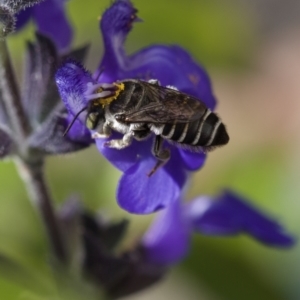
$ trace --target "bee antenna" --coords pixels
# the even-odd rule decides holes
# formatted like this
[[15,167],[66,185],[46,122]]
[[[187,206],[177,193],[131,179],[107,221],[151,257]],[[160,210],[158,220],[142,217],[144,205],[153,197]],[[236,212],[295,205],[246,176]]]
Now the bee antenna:
[[66,135],[69,131],[73,125],[76,120],[83,111],[87,110],[87,106],[86,106],[80,110],[74,117],[70,124],[68,126],[63,134],[63,136],[67,136]]

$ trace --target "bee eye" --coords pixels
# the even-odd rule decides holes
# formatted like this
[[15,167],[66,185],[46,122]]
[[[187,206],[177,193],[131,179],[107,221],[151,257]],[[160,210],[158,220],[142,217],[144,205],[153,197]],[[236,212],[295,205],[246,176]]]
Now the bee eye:
[[93,129],[97,126],[97,120],[98,114],[93,112],[87,115],[86,122],[86,126],[87,128],[92,130]]

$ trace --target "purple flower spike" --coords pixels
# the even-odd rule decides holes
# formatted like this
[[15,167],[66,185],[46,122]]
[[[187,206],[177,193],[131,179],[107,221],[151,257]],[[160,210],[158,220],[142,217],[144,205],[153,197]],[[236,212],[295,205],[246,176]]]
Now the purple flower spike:
[[187,211],[189,215],[189,218],[195,230],[208,235],[234,235],[242,233],[245,233],[252,236],[261,242],[271,246],[284,247],[289,247],[293,245],[295,241],[279,224],[255,208],[240,197],[229,191],[226,191],[214,200],[207,197],[201,197],[196,199],[188,205]]
[[52,39],[55,43],[59,50],[63,50],[67,49],[71,44],[73,32],[71,27],[67,18],[64,10],[65,0],[45,0],[39,4],[29,7],[22,11],[16,16],[17,20],[16,25],[16,30],[20,29],[27,24],[28,21],[32,18],[36,24],[39,32],[46,35]]
[[155,220],[144,236],[142,242],[144,251],[147,261],[158,264],[169,265],[177,262],[184,258],[188,254],[190,243],[190,233],[189,226],[181,211],[182,208],[180,203],[177,199],[174,204],[169,206],[166,210],[162,211]]

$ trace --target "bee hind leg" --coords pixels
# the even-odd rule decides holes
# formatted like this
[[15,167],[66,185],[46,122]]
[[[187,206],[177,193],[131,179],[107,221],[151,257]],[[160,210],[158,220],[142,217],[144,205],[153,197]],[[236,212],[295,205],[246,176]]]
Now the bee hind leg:
[[160,135],[156,135],[153,147],[153,151],[152,149],[154,155],[158,160],[153,169],[147,174],[149,178],[150,177],[161,167],[169,160],[170,156],[170,150],[168,149],[162,149],[163,141],[164,141],[162,137]]

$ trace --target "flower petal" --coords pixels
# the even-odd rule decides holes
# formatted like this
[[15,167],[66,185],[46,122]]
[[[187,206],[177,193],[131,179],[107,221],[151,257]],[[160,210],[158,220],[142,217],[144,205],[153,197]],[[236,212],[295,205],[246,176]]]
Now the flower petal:
[[178,199],[165,210],[159,213],[159,214],[143,237],[142,244],[145,252],[146,258],[149,262],[166,265],[173,264],[179,261],[185,257],[189,249],[190,243],[189,244],[190,237],[188,224],[184,218],[181,210],[182,208],[179,200]]
[[[92,143],[94,143],[94,141],[91,137],[91,133],[90,132],[80,121],[76,120],[68,132],[67,136],[68,138],[69,139],[75,142],[80,142],[88,145]],[[64,120],[64,130],[66,129],[68,124],[70,124],[73,120],[73,116],[69,114],[67,118],[67,119]]]
[[252,236],[261,242],[271,246],[287,247],[292,246],[295,242],[292,236],[285,232],[284,228],[275,221],[249,204],[247,201],[229,191],[226,191],[215,200],[205,197],[201,197],[194,200],[187,208],[189,217],[193,225],[195,230],[199,231],[204,234],[213,235],[230,235],[242,233],[246,233]]
[[[119,150],[109,148],[105,146],[106,139],[96,139],[96,145],[99,151],[116,167],[124,173],[119,182],[117,197],[119,205],[124,209],[132,213],[143,214],[151,213],[165,207],[177,197],[187,178],[187,172],[184,170],[178,150],[170,144],[171,155],[170,159],[165,165],[161,167],[150,177],[147,176],[157,163],[151,151],[153,142],[151,138],[144,141],[134,141],[129,147]],[[113,133],[109,140],[114,139],[121,138],[121,134]]]
[[156,164],[156,161],[152,155],[142,156],[140,160],[127,170],[121,178],[119,184],[117,195],[118,202],[121,207],[131,213],[142,214],[148,214],[164,208],[175,201],[179,196],[182,188],[187,177],[187,175],[183,169],[177,161],[176,152],[172,152],[173,157],[173,161],[170,159],[166,166],[160,168],[150,177],[147,176]]
[[158,46],[160,45],[146,48],[127,58],[127,65],[130,67],[121,71],[125,72],[121,76],[135,78],[138,76],[140,78],[149,79],[154,78],[159,80],[163,86],[170,85],[177,87],[181,91],[192,95],[198,98],[206,104],[206,106],[213,110],[215,107],[216,101],[212,91],[210,80],[207,74],[201,66],[197,64],[185,50],[178,46]]
[[164,168],[160,168],[155,174],[150,177],[147,177],[147,173],[149,173],[156,163],[155,159],[149,157],[148,159],[144,159],[137,163],[127,170],[121,178],[119,184],[117,194],[118,203],[122,208],[131,213],[142,214],[149,214],[166,207],[166,206],[174,201],[174,197],[178,196],[180,192],[180,188],[174,184],[173,180],[165,170]]
[[123,43],[127,35],[131,29],[133,22],[137,20],[136,14],[137,10],[133,6],[131,2],[127,0],[117,0],[105,11],[101,19],[100,25],[103,38],[105,46],[105,51],[102,63],[95,75],[97,78],[102,69],[106,75],[106,78],[111,80],[108,82],[112,82],[118,79],[122,79],[117,76],[117,71],[122,67],[123,61],[118,59],[119,57],[123,58],[125,55],[123,47]]
[[[85,96],[88,86],[94,84],[95,82],[92,78],[90,73],[79,63],[72,60],[67,60],[57,71],[55,77],[59,92],[62,99],[69,113],[74,116],[89,103]],[[78,120],[85,124],[86,112],[84,112],[78,116]]]
[[[139,155],[141,144],[145,144],[134,140],[130,146],[120,150],[116,149],[109,148],[104,145],[108,140],[115,139],[121,139],[122,135],[118,133],[114,132],[109,139],[95,139],[96,145],[98,149],[101,153],[108,160],[117,168],[123,172],[127,170],[140,160],[140,155]],[[149,142],[149,150],[151,146]]]
[[72,29],[66,16],[64,6],[64,0],[46,0],[39,4],[32,7],[33,11],[33,17],[37,25],[39,31],[44,34],[48,35],[55,43],[60,50],[64,50],[70,46],[72,39],[73,34]]
[[186,169],[190,171],[195,171],[201,168],[204,164],[206,160],[206,154],[202,153],[204,152],[197,153],[199,152],[193,152],[188,150],[180,149],[179,148],[179,152],[184,163]]

